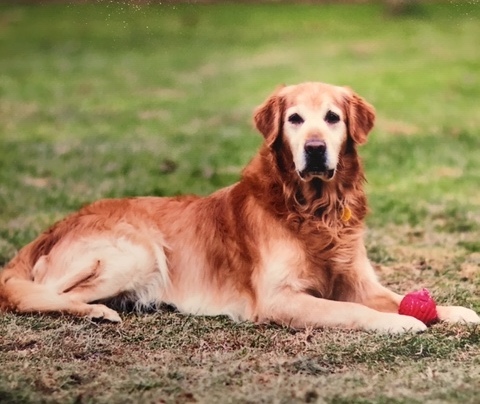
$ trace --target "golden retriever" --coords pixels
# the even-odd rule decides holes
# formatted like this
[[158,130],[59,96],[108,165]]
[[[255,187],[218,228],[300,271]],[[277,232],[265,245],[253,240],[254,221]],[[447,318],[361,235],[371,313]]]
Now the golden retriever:
[[[367,204],[364,188],[364,174],[356,148],[365,142],[374,122],[374,108],[348,88],[312,82],[278,88],[254,113],[254,123],[265,139],[260,150],[244,170],[239,182],[205,197],[142,197],[98,201],[65,218],[22,249],[0,274],[0,309],[21,312],[60,312],[121,322],[119,314],[107,305],[114,299],[132,302],[139,307],[168,303],[182,312],[203,315],[228,315],[234,319],[258,322],[270,321],[294,327],[336,327],[398,333],[406,331],[419,332],[427,327],[414,317],[397,314],[402,297],[379,284],[367,256],[363,236]],[[463,307],[439,306],[438,317],[442,321],[479,323],[480,319],[474,311]]]

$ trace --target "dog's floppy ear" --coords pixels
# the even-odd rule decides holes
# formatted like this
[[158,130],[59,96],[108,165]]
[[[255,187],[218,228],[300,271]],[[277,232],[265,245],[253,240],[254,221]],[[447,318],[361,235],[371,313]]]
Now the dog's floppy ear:
[[256,108],[254,115],[254,123],[256,127],[264,137],[268,147],[271,147],[280,134],[282,129],[283,123],[284,102],[284,98],[279,94],[281,87],[274,92],[263,104]]
[[354,141],[359,144],[364,144],[367,140],[368,133],[370,132],[373,127],[375,119],[375,111],[374,107],[354,92],[349,88],[347,88],[346,102],[347,126],[349,134]]

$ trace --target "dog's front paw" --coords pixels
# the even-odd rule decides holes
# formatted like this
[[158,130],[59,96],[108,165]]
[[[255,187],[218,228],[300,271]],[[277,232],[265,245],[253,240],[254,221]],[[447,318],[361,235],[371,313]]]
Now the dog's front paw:
[[365,327],[366,330],[392,334],[400,334],[408,332],[415,333],[426,331],[427,327],[424,323],[414,317],[391,313],[378,313]]
[[475,311],[464,307],[456,306],[437,306],[438,317],[440,321],[444,321],[450,323],[467,323],[480,324],[480,318]]

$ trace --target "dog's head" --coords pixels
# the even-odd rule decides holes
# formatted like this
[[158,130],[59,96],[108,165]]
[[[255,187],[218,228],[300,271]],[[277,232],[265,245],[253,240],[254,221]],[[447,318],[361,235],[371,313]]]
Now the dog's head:
[[297,85],[281,87],[276,91],[260,106],[255,110],[254,121],[257,128],[263,135],[267,146],[271,148],[280,141],[287,143],[290,149],[296,171],[302,180],[308,181],[314,178],[319,178],[325,181],[330,181],[335,175],[341,154],[349,139],[356,144],[362,144],[366,142],[367,136],[373,126],[375,117],[374,108],[351,90],[345,87],[339,87],[321,83],[305,83]]

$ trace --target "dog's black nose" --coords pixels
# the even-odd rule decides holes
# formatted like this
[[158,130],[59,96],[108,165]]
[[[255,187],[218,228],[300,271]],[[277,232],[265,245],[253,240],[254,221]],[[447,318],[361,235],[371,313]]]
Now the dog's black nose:
[[326,143],[322,140],[309,140],[304,144],[304,149],[307,154],[324,154],[326,150]]

